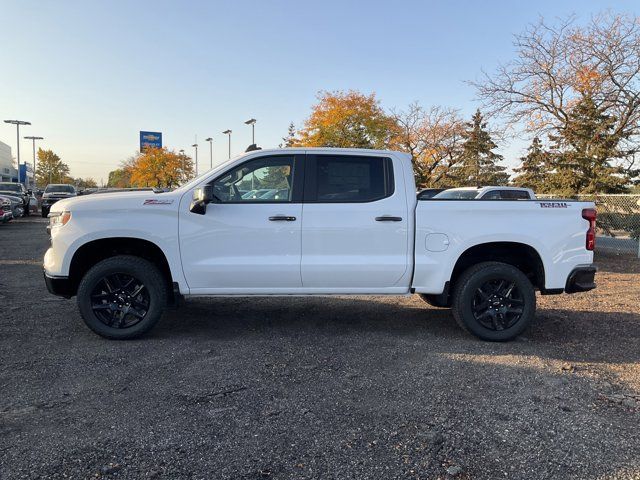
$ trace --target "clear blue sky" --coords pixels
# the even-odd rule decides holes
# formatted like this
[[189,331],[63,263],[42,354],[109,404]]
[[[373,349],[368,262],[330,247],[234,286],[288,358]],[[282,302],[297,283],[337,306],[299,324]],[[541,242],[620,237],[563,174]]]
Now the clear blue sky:
[[[251,117],[257,118],[256,141],[264,147],[276,147],[291,120],[299,126],[308,113],[318,90],[351,89],[376,93],[385,107],[402,107],[414,100],[459,108],[466,116],[476,108],[473,89],[463,82],[513,57],[512,35],[543,14],[546,19],[577,12],[584,19],[604,9],[638,14],[638,0],[607,2],[591,0],[485,1],[265,1],[56,1],[0,1],[3,43],[0,52],[0,119],[15,118],[31,121],[33,125],[23,129],[24,134],[45,136],[42,147],[54,149],[69,165],[73,175],[107,180],[107,173],[137,150],[139,130],[163,131],[165,146],[190,152],[196,133],[201,147],[201,166],[208,165],[208,147],[203,140],[210,135],[214,137],[214,164],[227,159],[226,137],[220,132],[232,128],[232,154],[240,153],[250,142],[250,128],[242,122]],[[15,154],[15,128],[0,122],[0,140],[11,145]],[[510,165],[521,152],[517,143],[503,149]],[[24,140],[20,147],[30,161],[30,144]]]

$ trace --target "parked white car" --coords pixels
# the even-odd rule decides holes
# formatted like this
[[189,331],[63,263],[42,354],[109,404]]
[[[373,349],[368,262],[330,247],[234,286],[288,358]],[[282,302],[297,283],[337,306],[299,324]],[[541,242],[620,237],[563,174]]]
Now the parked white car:
[[[50,292],[67,297],[76,296],[82,318],[93,331],[108,338],[122,339],[139,336],[154,327],[166,305],[186,296],[317,295],[406,295],[417,292],[430,304],[450,308],[461,327],[486,340],[507,340],[519,335],[530,323],[535,313],[535,289],[544,294],[570,293],[594,289],[595,210],[593,202],[547,201],[492,202],[457,200],[417,200],[410,155],[391,151],[334,149],[282,149],[252,151],[225,163],[171,193],[125,192],[60,200],[51,207],[50,222],[51,245],[44,258],[45,279]],[[281,191],[277,198],[242,198],[252,182]]]
[[432,198],[439,199],[454,199],[458,200],[462,199],[491,200],[529,200],[536,199],[534,191],[528,188],[516,187],[490,186],[482,187],[463,187],[447,189],[433,196]]

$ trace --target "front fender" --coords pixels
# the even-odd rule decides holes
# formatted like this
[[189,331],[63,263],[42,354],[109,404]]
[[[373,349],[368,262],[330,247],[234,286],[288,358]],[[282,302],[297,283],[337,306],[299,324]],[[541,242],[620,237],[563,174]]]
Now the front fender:
[[158,246],[165,256],[171,272],[172,278],[182,286],[186,284],[180,263],[177,214],[176,210],[156,209],[144,213],[144,215],[131,215],[128,220],[116,212],[111,213],[103,212],[98,215],[92,215],[93,212],[72,212],[72,218],[65,226],[55,227],[51,232],[52,245],[45,255],[44,266],[48,275],[59,277],[64,277],[69,275],[72,260],[74,256],[81,247],[92,241],[113,238],[133,238],[148,241]]

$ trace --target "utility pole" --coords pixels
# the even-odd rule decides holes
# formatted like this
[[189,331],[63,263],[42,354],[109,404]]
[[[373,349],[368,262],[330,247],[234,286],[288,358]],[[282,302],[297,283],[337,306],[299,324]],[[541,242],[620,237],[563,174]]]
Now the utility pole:
[[228,157],[230,160],[231,152],[231,136],[232,130],[228,129],[224,131],[221,133],[228,135]]
[[191,146],[195,148],[195,170],[196,178],[198,175],[198,144],[196,143]]
[[42,140],[43,138],[44,137],[34,136],[25,136],[24,139],[28,139],[32,140],[33,150],[33,158],[34,180],[34,185],[37,189],[36,170],[37,172],[36,164],[35,140]]
[[210,143],[210,169],[212,169],[213,163],[213,149],[212,145],[213,139],[214,138],[210,137],[204,140]]
[[[20,135],[19,131],[20,125],[31,125],[31,123],[27,121],[15,120],[4,120],[4,122],[8,124],[12,124],[16,125],[17,129],[17,153],[18,175],[18,179],[20,183]],[[26,165],[25,167],[25,178],[26,176]]]
[[184,172],[185,172],[185,153],[184,149],[180,149],[179,152],[180,156],[180,160],[182,173],[182,180],[183,182],[187,180],[187,178]]

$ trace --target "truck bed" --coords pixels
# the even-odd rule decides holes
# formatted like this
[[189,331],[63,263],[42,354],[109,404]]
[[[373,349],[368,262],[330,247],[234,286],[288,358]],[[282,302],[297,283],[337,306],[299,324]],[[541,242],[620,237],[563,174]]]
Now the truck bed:
[[541,260],[544,268],[544,287],[548,290],[563,289],[571,270],[577,265],[590,265],[593,261],[593,252],[585,249],[585,240],[589,222],[582,218],[582,209],[595,208],[594,203],[565,200],[530,200],[508,201],[482,200],[449,200],[430,199],[417,201],[415,213],[415,269],[412,285],[417,293],[441,294],[454,269],[456,261],[463,253],[479,245],[495,243],[527,245],[534,249]]

